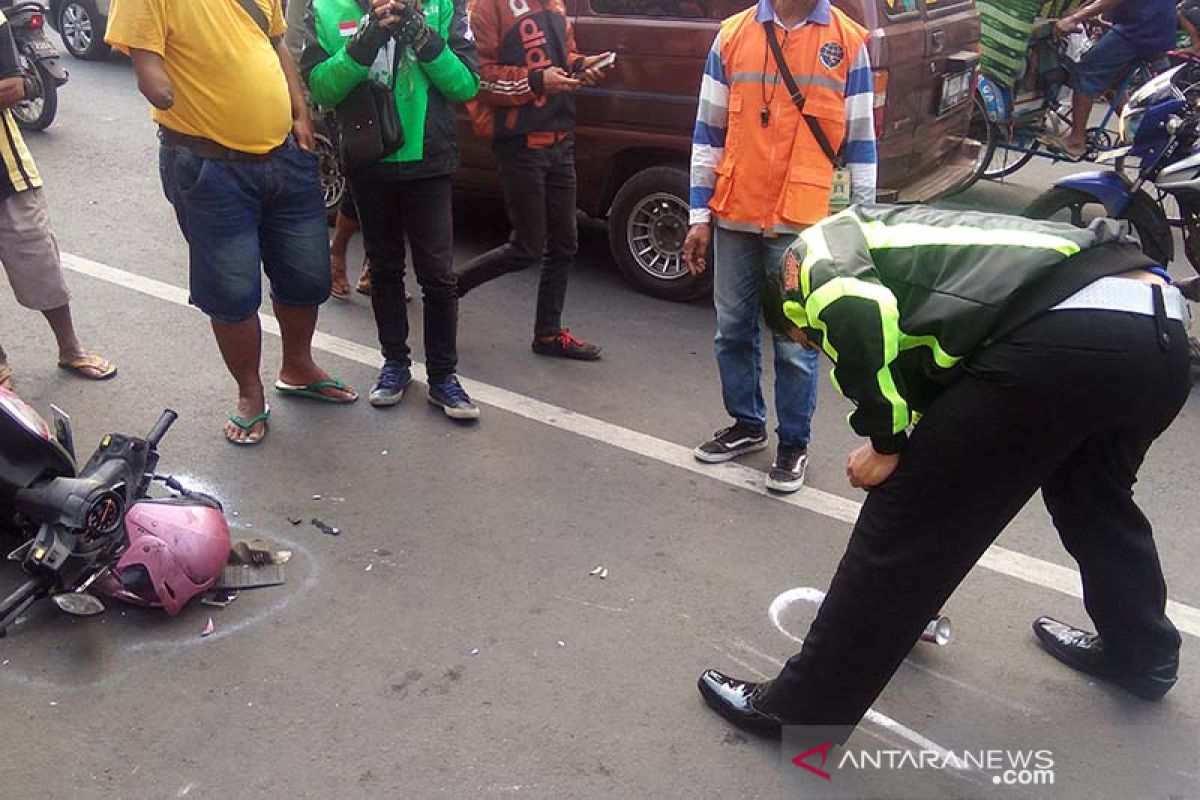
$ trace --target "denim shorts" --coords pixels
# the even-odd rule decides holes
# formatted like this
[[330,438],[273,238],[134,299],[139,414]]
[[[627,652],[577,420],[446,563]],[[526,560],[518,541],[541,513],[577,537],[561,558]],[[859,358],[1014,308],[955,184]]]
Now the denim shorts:
[[183,146],[160,146],[160,175],[165,195],[174,207],[179,225],[190,248],[190,302],[218,322],[235,323],[250,319],[261,304],[263,270],[270,281],[272,300],[283,305],[299,307],[319,306],[330,294],[329,236],[316,156],[302,151],[290,136],[286,144],[263,160],[236,161],[201,158]]
[[1086,52],[1075,69],[1072,82],[1072,88],[1090,98],[1097,98],[1120,81],[1126,70],[1143,55],[1123,36],[1115,30],[1110,30]]

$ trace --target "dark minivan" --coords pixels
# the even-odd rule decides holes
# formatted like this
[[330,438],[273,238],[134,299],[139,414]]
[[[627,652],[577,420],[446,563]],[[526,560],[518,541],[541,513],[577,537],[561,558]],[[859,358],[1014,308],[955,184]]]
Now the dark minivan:
[[[688,300],[709,291],[712,272],[695,279],[689,275],[680,255],[688,224],[688,164],[702,67],[720,20],[747,7],[745,0],[564,0],[575,25],[578,48],[586,53],[616,50],[617,65],[602,86],[579,92],[576,149],[580,208],[590,216],[608,219],[610,248],[624,276],[639,290],[667,299]],[[966,138],[980,37],[979,16],[972,0],[833,0],[836,5],[872,32],[870,51],[876,86],[876,128],[880,139],[880,200],[927,201],[949,192],[972,174],[977,147]],[[464,114],[459,129],[464,164],[457,181],[464,190],[494,194],[500,192],[489,144],[475,137]]]

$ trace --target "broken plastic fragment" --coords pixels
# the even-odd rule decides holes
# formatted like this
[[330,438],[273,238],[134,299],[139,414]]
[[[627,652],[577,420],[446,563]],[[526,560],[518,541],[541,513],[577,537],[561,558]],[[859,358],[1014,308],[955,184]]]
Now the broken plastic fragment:
[[607,568],[603,568],[599,574],[600,579],[605,579],[607,578],[609,573]]
[[382,452],[381,450],[381,455],[385,456],[388,455],[388,450],[383,450]]
[[365,568],[364,571],[366,572],[370,572],[374,565],[369,563]]
[[206,625],[201,635],[202,637],[206,637],[212,634],[215,630],[215,626],[212,618],[209,617]]
[[565,642],[561,640],[557,641],[557,643],[558,647],[565,647]]
[[596,576],[600,575],[604,568],[603,566],[598,566],[589,573],[592,576]]
[[480,651],[478,648],[474,648],[471,652],[471,655],[478,655]]
[[322,495],[318,494],[314,494],[312,497],[313,500],[320,500],[322,499]]
[[340,535],[340,529],[330,526],[318,518],[311,519],[311,524],[325,534],[335,536]]
[[278,550],[273,555],[273,563],[280,565],[288,563],[291,559],[293,555],[293,552],[289,550]]

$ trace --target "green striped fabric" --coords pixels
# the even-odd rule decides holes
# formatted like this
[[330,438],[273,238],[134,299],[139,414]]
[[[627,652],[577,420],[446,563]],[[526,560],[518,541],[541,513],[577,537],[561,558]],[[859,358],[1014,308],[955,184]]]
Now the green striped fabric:
[[1012,87],[1016,82],[1023,68],[1028,52],[1030,36],[1035,22],[1044,4],[1044,0],[977,0],[981,18],[982,34],[982,57],[981,68],[984,73],[1005,87]]

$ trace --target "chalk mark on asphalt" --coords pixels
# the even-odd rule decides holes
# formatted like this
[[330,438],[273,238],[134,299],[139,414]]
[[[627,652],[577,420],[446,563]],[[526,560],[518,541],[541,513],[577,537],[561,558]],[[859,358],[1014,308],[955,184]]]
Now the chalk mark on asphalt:
[[[690,448],[474,380],[464,379],[465,386],[475,399],[506,412],[630,452],[721,483],[727,484],[852,525],[856,520],[862,503],[807,486],[792,495],[780,495],[767,492],[762,472],[733,462],[717,465],[697,463]],[[985,569],[1078,599],[1082,598],[1081,580],[1078,571],[992,544],[977,564]],[[187,290],[72,254],[62,253],[62,265],[71,271],[190,309]],[[378,370],[383,358],[376,349],[318,331],[314,336],[313,348]],[[1200,609],[1168,599],[1166,611],[1180,631],[1200,638]],[[260,313],[263,331],[279,336],[278,322],[272,316]],[[424,365],[414,361],[412,372],[414,380],[426,381]]]

